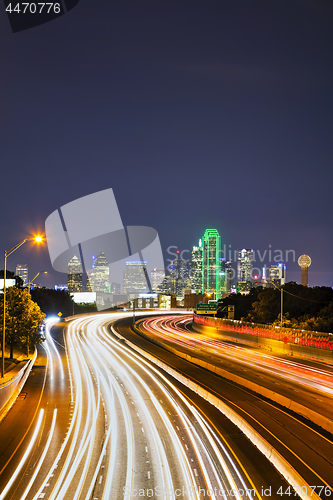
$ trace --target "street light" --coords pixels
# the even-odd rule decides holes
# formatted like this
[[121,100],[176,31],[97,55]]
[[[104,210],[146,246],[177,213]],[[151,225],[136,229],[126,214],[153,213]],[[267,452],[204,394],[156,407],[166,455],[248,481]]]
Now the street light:
[[[43,273],[47,273],[47,271],[39,271],[28,283],[28,293],[30,296],[30,286],[33,282],[39,275],[39,274]],[[30,342],[29,336],[29,332],[28,334],[27,350],[27,354],[29,357],[29,340]],[[42,240],[38,239],[37,238],[39,237],[36,237],[36,240],[35,241],[39,242]]]
[[28,285],[28,292],[30,295],[30,286],[32,282],[33,284],[33,282],[39,275],[39,274],[43,273],[47,273],[47,271],[40,271],[29,281],[27,287]]
[[[281,330],[283,326],[283,289],[281,284],[280,288],[277,286],[275,284],[272,280],[271,282],[277,290],[279,290],[281,294],[281,312],[280,325]],[[265,280],[266,283],[269,283],[267,282],[269,281]]]
[[25,243],[26,241],[31,240],[35,241],[36,243],[40,243],[43,241],[43,237],[39,235],[34,236],[36,237],[30,238],[26,238],[16,245],[9,250],[4,252],[4,278],[3,301],[3,322],[2,345],[2,366],[1,377],[4,377],[5,370],[4,366],[5,348],[5,321],[6,313],[5,315],[6,309],[6,277],[7,257],[13,253]]

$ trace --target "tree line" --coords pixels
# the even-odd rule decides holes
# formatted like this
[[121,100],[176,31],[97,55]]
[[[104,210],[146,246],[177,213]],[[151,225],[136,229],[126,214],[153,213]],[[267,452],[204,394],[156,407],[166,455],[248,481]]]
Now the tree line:
[[[45,317],[45,315],[41,310],[37,303],[33,301],[27,289],[20,288],[15,285],[6,289],[6,308],[5,325],[6,323],[5,335],[6,345],[10,347],[10,358],[13,358],[14,347],[26,348],[28,353],[33,346],[41,342],[40,328]],[[4,294],[0,295],[0,314],[1,334],[3,330]]]
[[[283,325],[286,327],[325,332],[333,332],[333,289],[330,287],[306,287],[293,282],[288,282],[283,287]],[[281,289],[257,287],[251,289],[250,293],[246,295],[238,294],[232,294],[219,302],[219,317],[226,317],[227,313],[227,305],[235,305],[235,319],[263,324],[269,324],[280,323],[281,313]]]
[[[6,288],[6,316],[5,320],[6,326],[5,334],[6,346],[10,348],[10,358],[13,358],[15,347],[26,349],[28,353],[37,344],[42,342],[41,327],[46,316],[62,314],[63,317],[75,314],[96,311],[96,305],[83,305],[75,304],[69,292],[44,288],[38,288],[32,289],[29,294],[27,287],[23,287],[23,282],[20,277],[14,276],[13,272],[7,271],[7,279],[11,279],[15,278],[16,285]],[[3,293],[0,296],[0,331],[2,336],[3,324],[3,302],[4,298]],[[3,278],[4,272],[0,270],[0,278]]]

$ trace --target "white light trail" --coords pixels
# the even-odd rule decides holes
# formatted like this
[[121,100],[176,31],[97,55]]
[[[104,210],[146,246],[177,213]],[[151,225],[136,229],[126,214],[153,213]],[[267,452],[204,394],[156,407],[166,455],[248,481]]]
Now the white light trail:
[[3,500],[15,481],[30,453],[32,449],[40,430],[42,423],[44,415],[44,410],[41,408],[37,422],[36,428],[31,439],[27,448],[22,458],[14,472],[11,478],[4,489],[0,495],[0,500]]
[[[157,484],[166,493],[165,500],[174,500],[174,489],[178,483],[184,485],[193,499],[200,500],[199,488],[214,491],[214,485],[221,489],[225,483],[236,492],[238,484],[242,484],[241,475],[237,468],[221,449],[217,436],[213,434],[205,419],[197,414],[189,400],[155,366],[109,335],[104,327],[112,321],[125,316],[121,313],[84,317],[73,320],[69,325],[65,342],[70,378],[72,415],[65,438],[47,471],[42,472],[56,423],[54,414],[51,428],[44,452],[30,481],[20,500],[25,500],[34,481],[43,473],[43,482],[32,500],[38,500],[48,487],[47,500],[89,500],[95,495],[102,500],[110,500],[114,494],[115,485],[124,484],[123,500],[132,500],[134,489],[145,483],[134,471],[141,466],[142,446],[149,455],[150,465],[146,466],[145,480],[150,488]],[[46,348],[50,362],[50,376],[53,380],[59,363],[62,379],[64,372],[59,353],[48,330]],[[172,420],[170,414],[176,414],[178,426]],[[57,357],[57,363],[52,363],[52,355]],[[119,446],[121,450],[121,463],[119,463]],[[241,500],[241,496],[234,494],[236,500]],[[213,493],[212,499],[218,499]]]
[[52,421],[50,430],[49,435],[42,454],[29,483],[20,499],[21,500],[25,500],[25,499],[29,492],[42,466],[50,445],[52,440],[53,435],[56,421],[57,413],[57,409],[54,409]]
[[51,347],[54,351],[57,357],[61,373],[61,377],[63,380],[65,376],[62,361],[59,352],[54,342],[50,332],[50,328],[56,324],[59,320],[58,319],[56,320],[50,321],[46,323],[46,332],[45,330],[46,335],[45,335],[47,342],[49,342]]
[[264,353],[255,352],[241,346],[234,345],[221,340],[212,338],[202,333],[194,333],[184,329],[184,324],[189,321],[188,317],[165,316],[165,317],[152,318],[146,319],[143,323],[144,329],[151,334],[161,339],[175,344],[188,350],[193,351],[198,349],[203,350],[207,353],[210,352],[222,358],[227,358],[228,362],[233,361],[237,363],[241,363],[251,368],[255,368],[267,374],[284,378],[304,386],[314,388],[330,395],[333,395],[333,388],[332,373],[321,368],[313,367],[304,364],[304,363],[286,360]]

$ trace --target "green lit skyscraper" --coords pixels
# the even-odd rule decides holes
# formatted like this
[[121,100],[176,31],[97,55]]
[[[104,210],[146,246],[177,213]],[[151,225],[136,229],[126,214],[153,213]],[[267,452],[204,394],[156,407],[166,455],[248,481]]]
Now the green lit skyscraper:
[[220,258],[221,238],[217,230],[213,229],[207,229],[204,234],[202,241],[203,248],[202,271],[202,293],[209,294],[214,294],[216,299],[220,299],[220,268],[221,270]]

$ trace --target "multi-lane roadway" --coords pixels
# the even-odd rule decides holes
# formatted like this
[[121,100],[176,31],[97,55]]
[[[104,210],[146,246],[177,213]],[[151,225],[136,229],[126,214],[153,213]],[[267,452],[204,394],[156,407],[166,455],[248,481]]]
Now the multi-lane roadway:
[[[241,432],[217,409],[156,365],[156,360],[162,361],[201,384],[235,407],[244,418],[252,418],[251,424],[266,436],[274,434],[274,443],[290,462],[314,489],[307,492],[311,498],[331,496],[330,481],[333,476],[332,461],[332,442],[329,435],[315,429],[279,408],[254,396],[143,338],[131,329],[131,318],[123,313],[82,316],[70,321],[67,328],[48,325],[44,342],[32,372],[20,396],[0,426],[0,499],[113,500],[148,498],[176,499],[281,498],[294,494],[288,482]],[[134,344],[151,354],[149,359],[133,348]],[[156,335],[161,335],[152,323],[146,323],[144,329],[155,328]],[[164,333],[172,339],[168,324]],[[178,323],[171,328],[184,328]],[[321,384],[326,376],[323,370]],[[277,446],[276,439],[283,441]]]
[[[166,349],[187,359],[179,358],[173,354],[167,362],[175,364],[178,371],[184,372],[231,407],[263,437],[295,469],[308,485],[317,484],[316,490],[326,497],[332,495],[333,459],[333,448],[332,435],[310,421],[259,394],[261,385],[267,389],[266,393],[271,395],[276,401],[287,402],[304,414],[318,417],[317,421],[330,425],[333,421],[332,381],[333,367],[325,362],[321,363],[298,360],[286,359],[218,339],[218,334],[193,332],[189,317],[166,316],[158,318],[148,318],[138,324],[136,330],[145,336],[139,344],[144,348],[144,341],[148,339],[156,344],[161,353]],[[222,378],[214,373],[215,367],[226,375]],[[248,387],[258,388],[258,393],[248,389]],[[133,336],[133,341],[138,343],[138,336]],[[196,367],[193,362],[202,365]],[[205,367],[208,361],[209,368]]]

